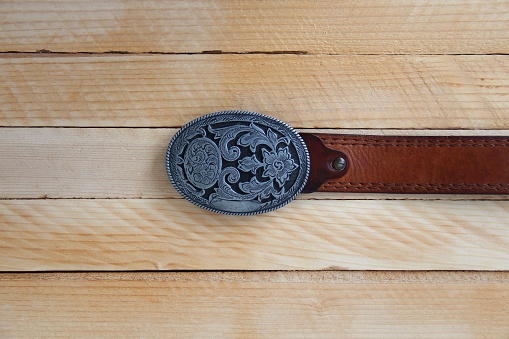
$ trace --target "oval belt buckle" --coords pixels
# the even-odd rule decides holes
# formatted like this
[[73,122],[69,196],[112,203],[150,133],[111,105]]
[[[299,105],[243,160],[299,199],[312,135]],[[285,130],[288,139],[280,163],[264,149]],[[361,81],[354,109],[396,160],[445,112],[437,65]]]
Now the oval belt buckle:
[[224,111],[206,115],[192,121],[180,129],[169,144],[166,157],[166,166],[169,179],[180,194],[195,205],[214,212],[233,215],[253,215],[272,211],[285,205],[294,199],[302,190],[307,182],[310,170],[310,158],[308,150],[302,138],[292,127],[277,119],[254,112],[240,111]]

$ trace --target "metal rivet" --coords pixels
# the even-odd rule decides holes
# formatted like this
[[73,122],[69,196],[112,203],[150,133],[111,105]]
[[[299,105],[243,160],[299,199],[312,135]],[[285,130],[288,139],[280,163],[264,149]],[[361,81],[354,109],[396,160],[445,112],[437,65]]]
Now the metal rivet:
[[336,170],[341,171],[345,169],[346,167],[346,160],[343,158],[341,157],[337,157],[332,163],[332,167]]

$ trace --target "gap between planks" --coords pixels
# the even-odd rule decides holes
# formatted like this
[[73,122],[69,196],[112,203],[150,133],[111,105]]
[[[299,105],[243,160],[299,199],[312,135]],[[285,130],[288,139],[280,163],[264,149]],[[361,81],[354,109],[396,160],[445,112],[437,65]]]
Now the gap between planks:
[[318,283],[361,284],[509,284],[509,271],[378,271],[303,271],[298,270],[294,271],[221,271],[205,272],[199,271],[177,272],[156,272],[152,271],[140,272],[99,272],[95,271],[85,272],[16,272],[0,273],[0,281],[131,281],[192,282],[200,281],[242,283],[256,282],[263,283]]
[[[225,52],[220,50],[216,50],[196,52],[163,52],[159,51],[145,52],[113,51],[91,52],[63,52],[47,50],[37,50],[35,51],[8,51],[0,52],[0,58],[29,58],[38,57],[42,58],[61,57],[69,56],[70,57],[90,57],[113,56],[134,56],[167,55],[179,55],[183,56],[202,55],[298,55],[321,56],[349,56],[349,54],[337,53],[310,53],[306,51],[292,51],[288,50],[270,51],[265,51]],[[387,53],[383,54],[371,53],[355,53],[355,56],[442,56],[507,56],[509,53],[504,53],[500,52],[498,53],[420,53],[416,54],[400,53]]]

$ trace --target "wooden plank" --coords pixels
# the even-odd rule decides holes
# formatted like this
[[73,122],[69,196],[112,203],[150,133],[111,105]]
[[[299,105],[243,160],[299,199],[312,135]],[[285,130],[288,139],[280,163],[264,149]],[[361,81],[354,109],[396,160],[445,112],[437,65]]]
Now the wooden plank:
[[114,128],[102,129],[36,128],[1,128],[0,136],[0,197],[5,198],[129,198],[180,197],[173,188],[166,174],[165,163],[166,150],[169,142],[175,133],[175,129],[118,129]]
[[311,53],[358,54],[460,54],[508,53],[509,21],[508,2],[499,0],[411,1],[396,0],[347,2],[343,1],[316,2],[305,0],[287,2],[270,0],[233,2],[227,1],[183,1],[141,2],[111,0],[91,3],[77,1],[2,1],[0,8],[0,44],[2,51],[27,51],[48,50],[60,52],[104,52],[108,51],[194,53],[205,51],[244,52],[261,51],[265,52],[296,51]]
[[[171,185],[166,173],[165,164],[166,148],[177,129],[114,128],[1,128],[0,136],[0,199],[41,198],[177,198],[181,197]],[[507,195],[502,196],[419,195],[341,194],[327,194],[299,195],[300,199],[478,199],[509,199]],[[323,130],[332,133],[419,135],[509,135],[509,130],[483,131],[430,131],[386,130]]]
[[316,270],[327,269],[350,270],[509,270],[509,201],[361,201],[299,200],[272,213],[247,217],[232,217],[207,212],[181,199],[100,200],[5,200],[0,202],[0,271],[89,270]]
[[60,336],[83,337],[184,337],[215,338],[221,337],[308,338],[407,338],[420,336],[430,338],[504,338],[509,336],[507,317],[509,310],[509,278],[507,272],[394,272],[390,274],[382,272],[291,272],[213,273],[137,273],[0,274],[0,336],[5,337],[51,337]]
[[203,114],[226,109],[241,109],[257,111],[279,118],[297,128],[346,128],[473,129],[509,129],[509,83],[509,58],[502,56],[355,56],[263,55],[168,55],[116,56],[8,57],[0,58],[0,70],[4,86],[0,86],[0,126],[73,126],[178,127]]

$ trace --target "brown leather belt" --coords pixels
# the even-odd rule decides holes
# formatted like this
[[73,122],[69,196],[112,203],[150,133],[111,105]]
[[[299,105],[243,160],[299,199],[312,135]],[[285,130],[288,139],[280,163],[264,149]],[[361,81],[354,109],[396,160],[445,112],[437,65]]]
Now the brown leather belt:
[[[315,134],[300,133],[309,150],[311,162],[310,175],[303,192],[323,191],[328,192],[368,192],[391,193],[443,193],[476,194],[509,194],[509,138],[494,136],[390,136]],[[344,170],[335,170],[332,165],[336,158],[343,158],[346,162]]]
[[191,202],[210,211],[234,215],[249,215],[270,212],[287,204],[301,192],[357,192],[402,193],[509,194],[509,136],[383,136],[298,133],[285,123],[274,118],[253,112],[239,111],[224,111],[203,116],[189,123],[180,130],[169,144],[166,159],[166,165],[169,178],[176,189]]

